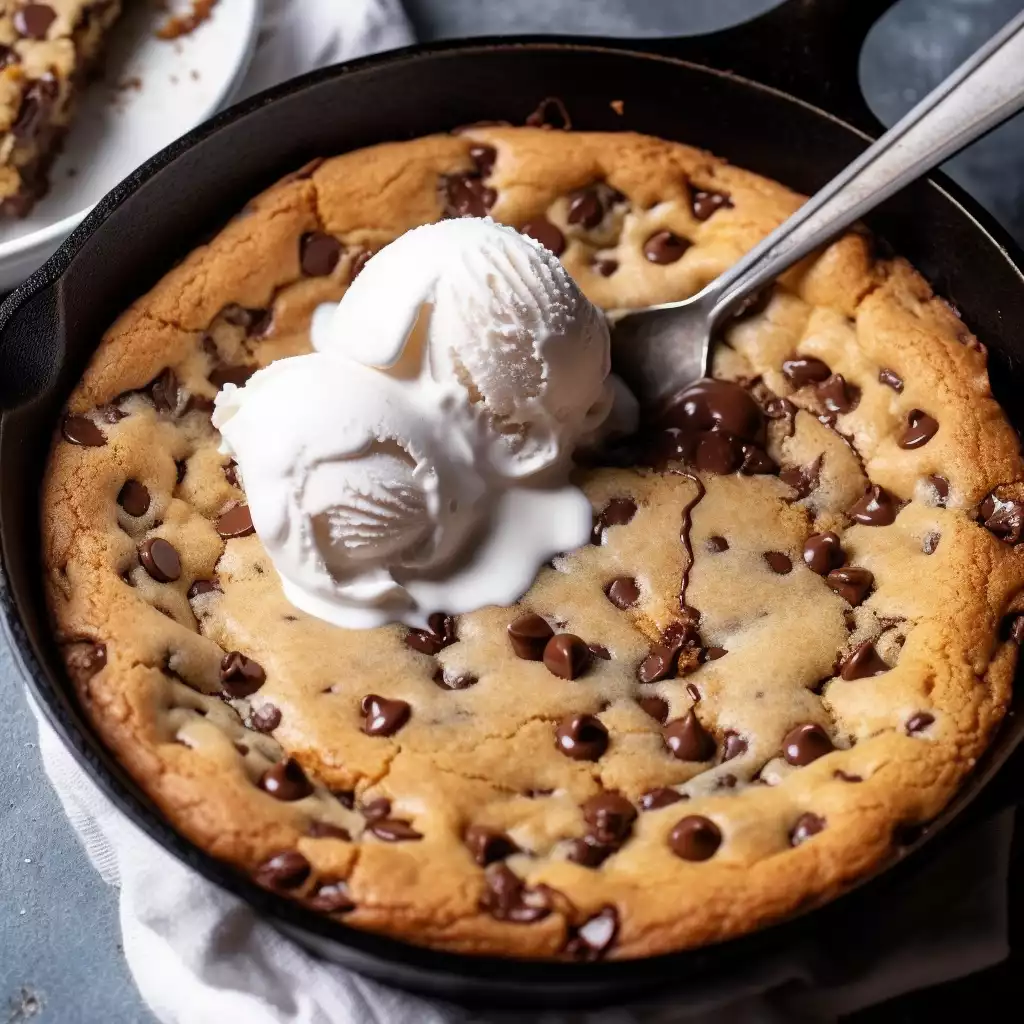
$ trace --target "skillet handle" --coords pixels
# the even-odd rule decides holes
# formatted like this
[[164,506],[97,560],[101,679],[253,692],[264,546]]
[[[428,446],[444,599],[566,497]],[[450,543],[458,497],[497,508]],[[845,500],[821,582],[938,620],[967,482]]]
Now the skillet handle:
[[64,329],[60,313],[62,299],[59,281],[36,289],[31,278],[7,298],[0,307],[0,411],[11,409],[40,396],[56,381],[62,361],[65,344]]
[[874,137],[882,126],[867,105],[859,86],[858,71],[861,51],[870,28],[897,0],[784,0],[778,6],[749,21],[727,29],[700,36],[634,40],[638,48],[733,73],[791,94],[840,118]]

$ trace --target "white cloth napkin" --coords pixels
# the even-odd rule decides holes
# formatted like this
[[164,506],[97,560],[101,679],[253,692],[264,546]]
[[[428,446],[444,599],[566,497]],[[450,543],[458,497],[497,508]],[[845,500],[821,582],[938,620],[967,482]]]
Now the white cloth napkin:
[[[142,996],[162,1024],[458,1024],[497,1018],[404,994],[318,960],[254,915],[244,903],[209,883],[178,862],[121,815],[84,774],[33,705],[40,726],[40,752],[47,773],[93,865],[107,883],[118,888],[124,955]],[[943,893],[927,922],[911,919],[902,935],[894,919],[874,940],[866,968],[824,991],[793,975],[790,963],[765,964],[759,976],[738,987],[729,1006],[663,1005],[572,1016],[593,1024],[694,1022],[713,1019],[718,1024],[756,1024],[789,1020],[822,1021],[906,991],[977,970],[1006,957],[1006,877],[1012,818],[1004,816],[974,833],[959,855],[956,885],[926,876],[918,887],[926,905],[928,891]],[[252,67],[240,90],[240,98],[309,69],[412,42],[411,31],[397,0],[266,0],[264,28]],[[562,1014],[528,1014],[519,1020],[565,1020]],[[977,883],[973,888],[962,883],[965,873]]]

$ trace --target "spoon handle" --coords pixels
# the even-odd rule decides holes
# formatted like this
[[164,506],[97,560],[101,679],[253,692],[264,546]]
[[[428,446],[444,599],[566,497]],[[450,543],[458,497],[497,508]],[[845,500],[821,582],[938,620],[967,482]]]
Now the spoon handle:
[[1017,16],[865,152],[729,270],[709,285],[701,297],[703,308],[710,308],[709,329],[738,307],[742,300],[779,276],[785,269],[826,243],[888,197],[1024,107],[1024,12]]

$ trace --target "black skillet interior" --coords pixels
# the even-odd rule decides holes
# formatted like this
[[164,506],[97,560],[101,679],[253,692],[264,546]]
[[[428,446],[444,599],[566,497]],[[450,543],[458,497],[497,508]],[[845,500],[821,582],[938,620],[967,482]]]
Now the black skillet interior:
[[[870,23],[890,4],[884,0],[791,0],[751,24],[699,39],[641,42],[636,47],[681,55],[688,62],[648,57],[622,43],[606,46],[574,39],[483,40],[411,50],[315,73],[234,108],[164,151],[115,189],[50,261],[0,307],[0,506],[4,570],[0,583],[4,622],[36,700],[74,753],[114,802],[159,843],[216,883],[242,896],[288,932],[329,958],[392,983],[451,999],[488,1004],[579,1007],[682,989],[688,1005],[754,983],[781,962],[799,963],[804,976],[842,973],[843,952],[835,949],[823,966],[819,938],[827,921],[848,920],[873,900],[884,903],[906,868],[899,863],[857,894],[768,930],[714,947],[635,962],[565,965],[464,957],[412,947],[333,924],[252,885],[178,836],[99,743],[74,704],[49,632],[40,581],[37,495],[53,423],[103,331],[123,308],[237,209],[240,201],[311,158],[496,117],[520,123],[545,95],[562,97],[577,128],[640,131],[694,143],[806,192],[815,191],[865,147],[865,136],[802,101],[722,70],[750,75],[832,109],[870,131],[872,123],[854,82],[857,54]],[[1024,344],[1012,331],[1024,318],[1024,283],[1002,231],[952,187],[919,183],[869,219],[876,231],[917,264],[945,295],[954,298],[991,353],[992,383],[1015,424],[1024,424]],[[943,821],[953,819],[1008,756],[1022,733],[1017,716]],[[623,116],[611,109],[611,100],[623,101]]]

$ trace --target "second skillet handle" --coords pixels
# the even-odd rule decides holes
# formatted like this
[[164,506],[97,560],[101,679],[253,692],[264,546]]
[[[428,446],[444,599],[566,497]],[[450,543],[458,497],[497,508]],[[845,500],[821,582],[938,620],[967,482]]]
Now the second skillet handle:
[[799,209],[793,216],[705,290],[714,304],[713,321],[732,310],[743,298],[780,275],[786,268],[827,242],[874,207],[1024,107],[1024,12],[1020,13],[861,156]]

